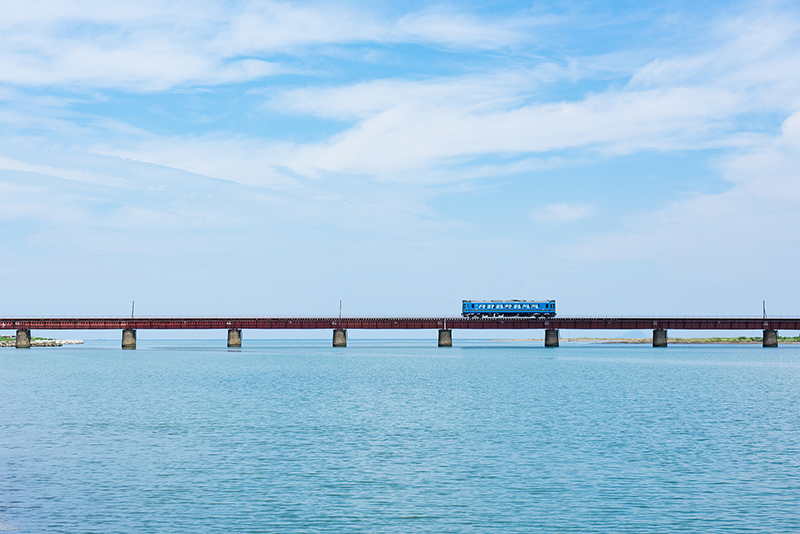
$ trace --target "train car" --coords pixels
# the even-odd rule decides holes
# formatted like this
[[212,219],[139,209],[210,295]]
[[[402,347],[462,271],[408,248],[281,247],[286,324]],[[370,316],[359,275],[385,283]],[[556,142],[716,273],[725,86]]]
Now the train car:
[[467,317],[552,317],[556,315],[555,300],[538,300],[534,301],[524,300],[502,300],[476,301],[464,300],[462,303],[462,316]]

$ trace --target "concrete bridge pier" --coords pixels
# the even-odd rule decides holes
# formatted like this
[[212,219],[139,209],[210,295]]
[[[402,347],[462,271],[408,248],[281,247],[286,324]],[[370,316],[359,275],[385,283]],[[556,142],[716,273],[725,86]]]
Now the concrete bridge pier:
[[559,331],[554,329],[545,330],[544,345],[546,347],[559,347]]
[[15,348],[31,348],[31,334],[29,329],[19,329],[16,331]]
[[777,330],[763,330],[762,347],[778,347],[778,334]]
[[136,330],[132,329],[124,329],[122,332],[122,349],[128,350],[132,350],[136,349]]
[[345,329],[334,329],[333,334],[333,347],[347,347],[347,335]]
[[667,338],[667,329],[653,329],[653,336],[652,347],[667,347],[668,343]]
[[232,328],[228,330],[227,345],[228,348],[238,348],[242,347],[242,340],[241,329]]
[[440,329],[438,332],[438,347],[452,347],[452,329]]

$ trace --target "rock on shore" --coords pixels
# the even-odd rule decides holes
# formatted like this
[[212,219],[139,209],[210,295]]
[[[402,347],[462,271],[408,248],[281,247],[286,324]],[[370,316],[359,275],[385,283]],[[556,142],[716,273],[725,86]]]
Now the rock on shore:
[[[84,340],[31,340],[31,347],[59,347],[63,345],[76,344],[83,344]],[[15,339],[11,338],[12,339],[4,339],[0,340],[0,347],[15,347]]]

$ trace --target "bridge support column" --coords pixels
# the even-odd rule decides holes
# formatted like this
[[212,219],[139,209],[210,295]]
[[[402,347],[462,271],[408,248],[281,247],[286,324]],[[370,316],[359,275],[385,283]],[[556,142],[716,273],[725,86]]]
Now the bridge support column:
[[559,331],[554,329],[545,330],[544,345],[546,347],[559,347]]
[[452,329],[440,329],[438,332],[438,347],[452,347]]
[[345,329],[334,329],[333,334],[333,347],[347,347],[347,337]]
[[122,349],[130,350],[136,349],[136,330],[132,329],[124,329],[122,332]]
[[242,342],[241,329],[232,328],[228,330],[227,347],[232,348],[238,348],[242,347]]
[[15,348],[31,348],[31,334],[29,329],[19,329],[16,331]]
[[667,347],[668,343],[667,338],[667,329],[653,329],[653,336],[652,347]]
[[778,334],[777,330],[763,330],[762,347],[778,347]]

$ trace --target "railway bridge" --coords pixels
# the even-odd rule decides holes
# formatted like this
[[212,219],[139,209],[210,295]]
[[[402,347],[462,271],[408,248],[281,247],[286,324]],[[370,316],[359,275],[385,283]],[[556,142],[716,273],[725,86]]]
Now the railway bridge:
[[536,318],[530,317],[371,317],[360,318],[322,317],[298,317],[284,318],[278,317],[232,318],[164,317],[111,318],[93,317],[15,318],[0,318],[0,330],[16,330],[16,348],[30,348],[31,330],[122,330],[122,349],[136,349],[136,331],[142,329],[168,330],[217,329],[228,331],[228,347],[242,347],[242,329],[260,330],[265,329],[331,329],[333,333],[333,347],[347,346],[347,329],[423,329],[438,330],[438,346],[452,346],[452,329],[479,330],[544,330],[544,347],[557,347],[559,343],[559,331],[567,329],[582,330],[653,330],[653,347],[667,347],[667,330],[748,330],[763,331],[763,347],[778,347],[778,330],[800,330],[800,317],[785,318],[677,317],[583,317]]

